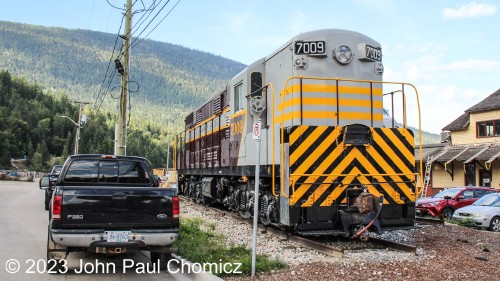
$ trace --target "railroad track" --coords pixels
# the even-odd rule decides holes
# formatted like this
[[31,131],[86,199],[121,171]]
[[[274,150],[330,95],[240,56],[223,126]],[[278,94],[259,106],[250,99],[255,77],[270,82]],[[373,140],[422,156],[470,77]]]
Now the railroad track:
[[[291,234],[277,228],[264,226],[259,223],[258,230],[262,233],[268,233],[278,237],[283,240],[293,242],[301,246],[317,251],[326,255],[338,258],[342,258],[346,249],[323,243],[326,241],[319,241]],[[416,255],[417,247],[379,238],[372,237],[364,235],[359,239],[350,241],[360,241],[367,242],[395,250]],[[253,224],[253,218],[246,219],[228,211],[210,207],[203,206],[193,202],[197,206],[204,207],[217,213],[221,216],[226,216],[238,221],[250,224]],[[191,199],[183,196],[180,197],[187,201],[191,201]],[[369,249],[368,245],[366,245],[362,248]]]
[[421,217],[415,217],[415,222],[427,224],[438,225],[444,225],[444,219],[441,215],[441,217],[437,219],[433,218]]

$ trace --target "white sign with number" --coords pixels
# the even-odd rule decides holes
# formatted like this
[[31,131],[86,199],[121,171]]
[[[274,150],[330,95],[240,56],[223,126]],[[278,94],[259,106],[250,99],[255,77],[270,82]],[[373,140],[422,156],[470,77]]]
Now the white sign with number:
[[254,122],[253,125],[253,140],[260,140],[261,132],[261,127],[262,123],[260,122]]

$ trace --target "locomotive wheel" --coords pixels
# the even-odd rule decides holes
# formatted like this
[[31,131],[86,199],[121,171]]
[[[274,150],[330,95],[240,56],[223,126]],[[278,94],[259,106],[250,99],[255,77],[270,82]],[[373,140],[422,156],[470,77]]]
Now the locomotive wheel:
[[243,218],[247,219],[251,217],[251,213],[247,210],[245,211],[239,211],[240,216]]
[[203,205],[208,206],[210,206],[213,202],[214,200],[212,198],[205,196],[203,196]]
[[271,214],[272,214],[274,207],[274,200],[270,200],[268,195],[266,194],[262,196],[261,204],[262,202],[261,210],[259,210],[260,218],[261,223],[266,226],[271,224],[272,222]]
[[239,213],[241,217],[247,219],[251,217],[250,209],[249,206],[252,199],[250,195],[249,194],[248,190],[244,190],[241,192],[239,192],[239,196],[237,198],[237,204]]

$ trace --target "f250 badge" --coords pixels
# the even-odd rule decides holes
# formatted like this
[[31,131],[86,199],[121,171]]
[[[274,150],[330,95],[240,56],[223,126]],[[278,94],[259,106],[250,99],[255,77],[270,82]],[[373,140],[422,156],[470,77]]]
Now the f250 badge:
[[67,218],[70,219],[79,220],[83,219],[83,215],[68,215]]
[[166,219],[167,217],[167,215],[165,214],[158,214],[157,217],[159,219]]

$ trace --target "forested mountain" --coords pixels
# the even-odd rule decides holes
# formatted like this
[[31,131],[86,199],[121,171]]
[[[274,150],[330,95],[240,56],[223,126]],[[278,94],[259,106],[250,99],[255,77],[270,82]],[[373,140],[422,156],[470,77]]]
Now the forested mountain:
[[[62,163],[68,156],[73,153],[76,127],[72,122],[60,116],[67,116],[77,121],[78,109],[65,94],[58,98],[44,94],[38,85],[29,84],[22,79],[14,78],[6,71],[0,71],[0,168],[9,168],[11,158],[22,158],[26,157],[31,168],[39,171],[48,169],[49,160],[54,156],[60,157],[58,163]],[[91,120],[82,128],[79,144],[79,152],[84,153],[96,153],[113,154],[114,124],[113,117],[110,113],[91,114]],[[166,164],[167,147],[164,141],[160,140],[161,132],[153,128],[147,128],[147,132],[140,129],[130,129],[128,136],[127,149],[130,155],[139,155],[148,158],[153,166],[159,167]]]
[[[38,85],[49,93],[56,96],[66,92],[70,99],[91,102],[90,108],[117,112],[120,76],[115,70],[114,60],[118,55],[118,51],[121,47],[121,38],[113,51],[117,36],[100,32],[37,26],[0,21],[0,70],[8,70],[13,76],[25,78],[29,83]],[[183,126],[184,116],[195,107],[200,105],[209,97],[221,91],[225,82],[243,69],[245,65],[222,57],[172,44],[152,41],[146,39],[132,48],[131,69],[129,88],[131,92],[131,125],[142,129],[148,125],[155,128],[167,129],[168,133],[178,133]],[[104,78],[112,75],[113,79],[110,86]]]

